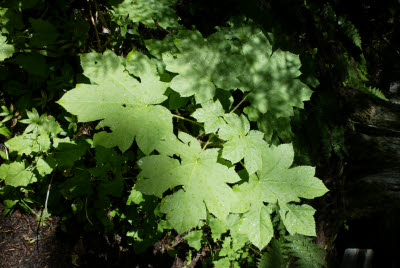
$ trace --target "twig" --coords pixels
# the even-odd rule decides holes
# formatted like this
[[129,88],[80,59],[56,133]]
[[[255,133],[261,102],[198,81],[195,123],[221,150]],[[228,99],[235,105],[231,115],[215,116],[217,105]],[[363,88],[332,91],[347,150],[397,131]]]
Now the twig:
[[[97,43],[98,47],[98,49],[99,51],[97,52],[101,52],[101,44],[98,31],[95,23],[91,9],[90,3],[89,5],[89,12],[91,20],[92,23],[95,31],[96,37],[98,44]],[[89,0],[88,0],[88,4],[89,2]]]
[[232,109],[234,110],[231,110],[230,114],[234,112],[247,98],[249,94],[250,93],[246,94],[246,96]]
[[203,147],[200,154],[205,150],[208,145],[210,141],[213,136],[213,132],[209,137],[209,138],[206,143]]
[[87,213],[87,197],[85,200],[85,212],[86,218],[91,225],[93,225],[93,224],[90,220]]
[[39,233],[40,227],[42,220],[43,212],[43,208],[41,211],[39,220],[38,225],[36,231],[36,243],[38,253],[39,251]]
[[53,173],[51,177],[50,182],[48,186],[48,189],[46,194],[45,207],[46,218],[49,214],[48,213],[47,207],[48,201],[49,196],[52,183],[53,179],[55,173],[53,169]]
[[193,123],[202,127],[204,127],[203,125],[193,120],[189,119],[186,118],[175,114],[172,114],[173,117],[183,120]]
[[33,231],[30,225],[30,223],[28,219],[27,219],[25,215],[22,215],[26,221],[28,225],[30,231],[31,229]]
[[17,249],[23,250],[23,248],[18,246],[12,245],[10,246]]
[[23,241],[24,244],[27,249],[28,253],[30,253],[30,250],[28,244],[27,245],[26,241]]
[[175,237],[174,242],[174,244],[170,245],[168,245],[166,249],[169,250],[173,248],[179,244],[183,241],[185,236],[193,230],[193,228],[189,230],[184,233],[179,235]]
[[24,200],[21,199],[20,201],[28,208],[31,212],[32,213],[37,217],[39,217],[38,213],[37,215],[35,211],[26,204]]

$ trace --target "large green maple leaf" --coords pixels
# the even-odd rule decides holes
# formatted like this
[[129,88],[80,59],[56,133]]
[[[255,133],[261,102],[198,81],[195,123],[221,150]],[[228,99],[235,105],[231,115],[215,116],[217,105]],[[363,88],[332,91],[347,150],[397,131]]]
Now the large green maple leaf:
[[[235,197],[232,190],[226,183],[234,183],[241,180],[233,168],[229,168],[221,164],[217,163],[218,153],[218,149],[211,149],[203,150],[197,140],[188,134],[180,133],[179,138],[182,142],[175,139],[174,145],[169,145],[176,149],[169,154],[175,154],[180,156],[181,161],[162,154],[149,156],[143,158],[138,161],[139,165],[142,170],[139,176],[146,179],[140,179],[135,188],[145,194],[152,194],[160,197],[169,189],[173,189],[178,186],[182,188],[167,196],[162,200],[161,207],[161,211],[167,214],[167,219],[174,228],[180,233],[198,225],[200,221],[206,219],[207,214],[207,210],[218,218],[223,219],[228,215],[231,210],[231,205]],[[168,139],[169,144],[174,139]]]
[[251,91],[248,97],[253,106],[262,113],[271,112],[275,117],[288,116],[293,115],[293,106],[303,108],[303,101],[309,100],[312,92],[308,87],[297,78],[301,73],[299,70],[301,63],[298,55],[289,52],[278,50],[272,52],[272,47],[264,34],[260,32],[249,37],[242,47],[242,51],[246,64],[246,70],[248,71],[239,77],[241,84],[240,88],[245,91]]
[[178,0],[165,0],[161,1],[155,0],[110,0],[111,3],[115,12],[119,16],[125,16],[129,15],[129,19],[133,22],[140,22],[152,28],[156,27],[156,23],[164,28],[170,27],[174,27],[178,26],[178,18],[175,13],[174,9],[170,7],[175,4]]
[[298,233],[305,235],[315,235],[315,223],[313,216],[315,210],[307,205],[299,206],[288,202],[299,202],[301,198],[311,199],[324,195],[328,190],[322,181],[315,177],[315,168],[308,166],[299,166],[290,168],[293,162],[294,154],[293,148],[291,144],[284,144],[277,147],[271,146],[268,150],[264,151],[263,158],[263,169],[257,173],[262,189],[264,201],[270,203],[278,203],[280,208],[280,213],[282,220],[290,234]]
[[179,49],[180,53],[173,54],[164,52],[163,57],[167,70],[179,74],[172,79],[171,88],[178,92],[183,97],[195,96],[196,102],[201,103],[205,102],[213,98],[217,87],[228,90],[237,88],[232,82],[230,77],[235,77],[242,72],[237,68],[240,64],[239,54],[232,51],[230,42],[226,40],[222,34],[216,33],[205,38],[197,31],[181,31],[178,37],[174,41],[175,46]]
[[[140,149],[146,154],[151,153],[157,146],[161,138],[172,132],[172,116],[168,109],[160,105],[167,97],[163,95],[169,84],[160,81],[155,64],[140,52],[131,52],[126,59],[126,68],[123,64],[124,59],[107,50],[103,55],[94,52],[87,54],[81,55],[81,63],[85,75],[91,80],[92,84],[78,84],[76,88],[69,91],[58,101],[67,111],[78,116],[78,122],[86,122],[101,120],[97,128],[110,127],[111,133],[104,131],[94,134],[94,143],[109,148],[117,146],[124,152],[130,147],[135,137]],[[140,82],[135,78],[131,74],[140,78]]]
[[247,235],[250,241],[260,249],[264,248],[269,242],[272,239],[274,231],[270,216],[271,212],[271,209],[264,205],[263,187],[262,184],[255,174],[254,174],[249,177],[249,181],[233,188],[235,193],[239,197],[235,200],[239,201],[233,206],[233,212],[238,213],[243,213],[242,217],[239,224],[239,232]]
[[273,204],[279,204],[279,212],[285,226],[290,234],[315,235],[315,221],[313,217],[315,210],[308,205],[298,205],[289,202],[299,202],[301,197],[311,199],[323,195],[328,191],[320,179],[314,177],[315,168],[307,166],[302,166],[290,168],[292,164],[294,155],[293,149],[290,144],[284,144],[277,147],[273,146],[263,151],[263,165],[262,170],[250,176],[249,181],[238,186],[234,186],[234,191],[237,197],[233,206],[232,212],[237,213],[243,213],[239,228],[239,231],[247,235],[252,243],[261,249],[268,244],[273,235],[273,230],[271,220],[269,214],[273,211],[264,203]]

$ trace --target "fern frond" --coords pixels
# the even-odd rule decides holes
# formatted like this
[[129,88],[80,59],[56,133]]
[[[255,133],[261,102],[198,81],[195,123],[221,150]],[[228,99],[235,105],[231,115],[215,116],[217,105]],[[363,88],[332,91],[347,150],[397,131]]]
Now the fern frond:
[[342,28],[346,36],[351,40],[352,40],[355,45],[361,49],[362,49],[361,44],[361,38],[357,28],[350,21],[343,17],[340,17],[338,21],[339,26]]
[[322,16],[327,20],[332,22],[336,21],[337,17],[336,14],[331,5],[327,4],[325,4],[322,10]]
[[363,92],[374,96],[383,100],[388,101],[388,100],[380,89],[373,87],[365,87],[361,89],[362,92],[363,90]]
[[317,244],[315,244],[311,238],[296,234],[292,236],[286,236],[285,238],[287,242],[285,243],[285,247],[288,253],[292,256],[298,258],[295,263],[296,267],[303,268],[309,268],[313,267],[318,268],[327,266],[324,258],[324,253],[321,246]]
[[275,267],[277,268],[282,267],[286,267],[287,261],[288,263],[288,258],[287,254],[285,254],[284,244],[281,240],[273,239],[268,248],[268,251],[263,254],[257,265],[258,268],[264,268]]

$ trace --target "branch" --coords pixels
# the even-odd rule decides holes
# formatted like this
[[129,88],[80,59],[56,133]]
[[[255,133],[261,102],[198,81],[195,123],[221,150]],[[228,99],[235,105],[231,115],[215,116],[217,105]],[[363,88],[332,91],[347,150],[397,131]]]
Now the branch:
[[230,114],[234,112],[247,98],[249,94],[250,93],[246,94],[244,98],[232,109],[234,110],[231,110]]
[[186,118],[175,114],[172,114],[173,117],[183,120],[187,121],[200,126],[203,127],[204,127],[203,125],[193,120],[189,119]]

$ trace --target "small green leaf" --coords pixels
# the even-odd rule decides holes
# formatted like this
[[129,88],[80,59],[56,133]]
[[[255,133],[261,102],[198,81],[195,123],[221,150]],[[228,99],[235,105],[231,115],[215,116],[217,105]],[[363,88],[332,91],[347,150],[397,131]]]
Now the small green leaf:
[[224,146],[222,153],[222,157],[229,160],[233,163],[237,163],[244,158],[246,169],[250,175],[257,171],[262,169],[262,154],[267,148],[267,144],[263,139],[264,134],[260,131],[250,130],[250,123],[244,115],[239,116],[235,114],[228,114],[223,117],[228,124],[222,124],[219,131],[219,137],[227,142]]
[[4,180],[6,184],[15,187],[23,186],[27,186],[29,184],[37,181],[36,175],[26,168],[26,166],[25,162],[13,162],[9,164],[2,164],[0,167],[0,180]]
[[131,190],[130,195],[128,197],[126,204],[126,205],[130,206],[129,205],[135,204],[137,205],[144,201],[144,199],[142,193],[136,190],[134,186]]
[[221,104],[218,100],[214,102],[210,99],[209,101],[202,103],[202,108],[197,109],[192,115],[195,118],[200,122],[201,122],[205,123],[204,127],[205,129],[205,133],[216,133],[220,127],[224,125],[224,121],[222,118],[225,112]]
[[7,39],[5,36],[1,35],[0,36],[0,61],[4,61],[6,59],[10,57],[14,54],[15,50],[14,46],[6,43]]
[[194,230],[196,231],[192,231],[183,238],[188,242],[189,246],[195,248],[198,252],[201,248],[201,241],[203,236],[203,232],[200,230]]
[[220,239],[222,234],[228,231],[229,227],[225,221],[221,220],[218,219],[212,216],[211,215],[209,221],[208,225],[210,226],[212,234],[212,238],[216,241]]
[[280,203],[280,209],[279,213],[286,228],[291,235],[293,235],[297,233],[309,236],[316,236],[316,232],[315,221],[313,216],[316,210],[310,206],[305,204],[301,205],[302,206],[291,204],[287,204],[287,205]]
[[50,156],[44,160],[43,157],[40,157],[37,161],[36,167],[40,175],[43,176],[50,174],[52,174],[51,173],[56,165],[56,163],[55,159]]
[[246,234],[251,242],[261,250],[267,245],[274,235],[273,225],[271,221],[270,214],[267,208],[263,206],[252,206],[250,211],[249,211],[242,217],[239,229],[239,232]]
[[0,157],[4,159],[4,160],[8,160],[7,154],[4,152],[0,150]]
[[11,134],[9,130],[6,126],[0,126],[0,134],[5,136],[7,137],[11,137]]
[[20,155],[30,155],[33,153],[46,152],[50,149],[51,143],[49,136],[46,134],[35,134],[31,133],[29,134],[24,134],[15,137],[9,140],[5,143],[11,153],[15,151]]

